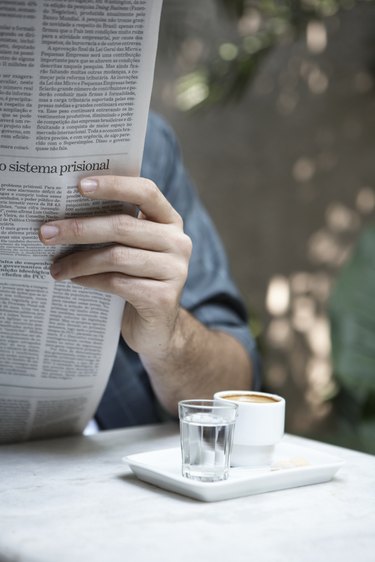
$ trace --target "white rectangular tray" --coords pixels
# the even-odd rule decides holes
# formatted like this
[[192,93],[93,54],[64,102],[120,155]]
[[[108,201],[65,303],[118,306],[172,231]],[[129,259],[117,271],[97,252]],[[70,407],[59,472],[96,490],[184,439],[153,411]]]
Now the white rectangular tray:
[[343,460],[337,457],[312,448],[302,447],[282,441],[276,448],[272,467],[267,469],[231,468],[229,478],[225,481],[207,483],[188,479],[181,474],[181,455],[180,448],[166,449],[130,455],[123,459],[139,479],[170,491],[191,497],[198,500],[210,502],[296,487],[326,482],[332,479],[336,472],[343,465]]

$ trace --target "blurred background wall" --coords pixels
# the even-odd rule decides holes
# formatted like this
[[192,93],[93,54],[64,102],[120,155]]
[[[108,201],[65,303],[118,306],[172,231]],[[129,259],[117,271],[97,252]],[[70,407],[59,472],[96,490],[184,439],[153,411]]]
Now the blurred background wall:
[[[287,402],[287,431],[375,452],[373,445],[366,445],[357,434],[347,430],[347,423],[341,423],[334,403],[339,391],[333,370],[328,304],[335,283],[361,234],[374,221],[375,197],[375,4],[371,2],[278,2],[277,13],[268,10],[274,3],[218,0],[165,0],[152,103],[152,107],[166,116],[178,135],[187,167],[222,237],[229,255],[233,274],[244,296],[264,357],[264,389],[285,395]],[[302,10],[302,17],[293,19],[293,10]],[[225,101],[217,101],[224,91]]]

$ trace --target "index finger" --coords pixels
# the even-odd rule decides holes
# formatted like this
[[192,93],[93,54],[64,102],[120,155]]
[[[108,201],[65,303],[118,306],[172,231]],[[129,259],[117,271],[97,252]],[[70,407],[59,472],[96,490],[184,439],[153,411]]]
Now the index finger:
[[168,224],[171,223],[181,224],[181,217],[164,196],[153,181],[142,177],[132,177],[124,176],[107,175],[103,176],[93,176],[84,178],[80,180],[79,189],[80,193],[92,199],[101,199],[121,201],[133,204],[139,208],[145,217],[156,222]]

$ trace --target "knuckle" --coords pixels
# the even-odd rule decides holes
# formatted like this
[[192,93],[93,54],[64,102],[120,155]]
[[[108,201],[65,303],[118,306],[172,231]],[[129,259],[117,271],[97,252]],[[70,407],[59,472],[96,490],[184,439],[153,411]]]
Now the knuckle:
[[184,279],[186,279],[188,275],[189,269],[189,263],[188,261],[184,261],[183,264],[183,273]]
[[179,251],[182,255],[189,259],[191,255],[192,251],[193,245],[191,238],[186,234],[183,231],[179,231],[176,237],[176,244]]
[[124,247],[118,246],[111,246],[108,250],[108,260],[111,265],[117,266],[121,266],[124,262],[126,257],[125,255],[126,251]]
[[73,235],[75,239],[80,239],[82,236],[84,232],[84,228],[83,223],[80,219],[76,218],[72,218],[70,224],[70,228]]
[[190,258],[193,248],[193,243],[191,237],[186,234],[184,234],[183,237],[183,246],[185,251],[185,255]]
[[114,233],[117,237],[122,238],[128,233],[129,229],[129,219],[127,215],[112,215],[111,219],[112,223],[112,228]]
[[156,184],[151,180],[146,178],[142,178],[142,187],[145,193],[146,198],[149,200],[151,199],[151,200],[155,199],[159,196],[160,192],[160,191]]
[[182,230],[183,230],[184,226],[184,222],[182,217],[176,210],[175,214],[176,218],[176,223],[178,227]]
[[176,277],[180,279],[186,279],[188,272],[188,263],[184,260],[180,260],[178,264],[176,265],[175,270]]

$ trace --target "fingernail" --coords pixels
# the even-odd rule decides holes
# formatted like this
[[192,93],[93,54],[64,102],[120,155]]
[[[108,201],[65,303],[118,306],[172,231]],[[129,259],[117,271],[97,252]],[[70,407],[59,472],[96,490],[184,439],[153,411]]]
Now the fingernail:
[[49,239],[53,238],[58,235],[60,229],[56,226],[48,225],[43,225],[41,228],[41,234],[44,239]]
[[50,269],[50,272],[53,277],[57,277],[58,275],[61,271],[61,266],[58,262],[54,262],[56,263],[53,263]]
[[86,193],[93,192],[97,189],[98,185],[98,184],[97,180],[87,178],[80,180],[80,185],[81,191]]

